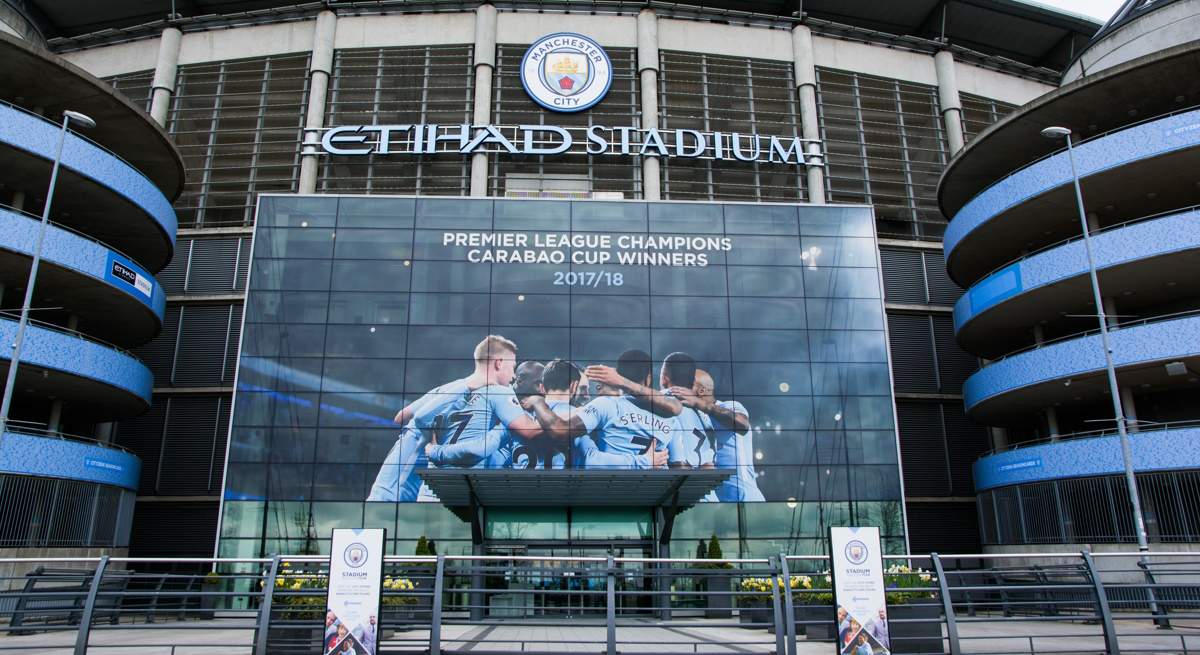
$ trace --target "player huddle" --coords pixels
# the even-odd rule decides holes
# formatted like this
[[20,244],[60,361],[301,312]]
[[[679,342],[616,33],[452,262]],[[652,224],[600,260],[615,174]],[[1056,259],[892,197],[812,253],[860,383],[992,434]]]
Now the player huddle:
[[[647,352],[629,349],[619,357],[616,368],[596,364],[582,369],[561,358],[544,364],[528,361],[516,366],[517,345],[501,336],[489,335],[474,348],[474,373],[437,387],[401,410],[394,421],[404,427],[382,466],[367,500],[400,502],[437,500],[419,478],[421,469],[432,467],[459,468],[582,469],[712,468],[729,470],[730,475],[705,501],[744,502],[764,500],[755,480],[751,424],[746,409],[737,401],[718,401],[713,397],[714,381],[687,353],[675,352],[665,357],[659,370],[657,390],[653,385],[653,364]],[[591,383],[596,383],[596,396],[590,396]]]

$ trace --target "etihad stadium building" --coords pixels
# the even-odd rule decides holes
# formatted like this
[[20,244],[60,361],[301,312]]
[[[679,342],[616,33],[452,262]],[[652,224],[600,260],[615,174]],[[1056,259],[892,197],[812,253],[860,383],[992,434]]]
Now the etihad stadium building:
[[[25,127],[4,128],[5,171],[0,194],[13,225],[36,229],[62,109],[92,112],[98,127],[69,138],[102,147],[64,159],[34,303],[34,318],[3,443],[0,542],[5,548],[96,548],[156,556],[324,553],[332,527],[387,527],[393,553],[411,553],[422,536],[443,553],[689,555],[715,534],[727,555],[822,554],[829,525],[879,525],[889,552],[971,552],[1026,543],[1123,542],[1129,532],[1072,532],[1024,542],[998,534],[996,508],[1012,485],[975,460],[1029,438],[1035,400],[994,401],[976,356],[994,358],[1017,343],[1021,319],[963,315],[963,289],[1006,260],[1071,235],[1054,232],[1025,244],[1006,228],[962,236],[960,207],[1006,172],[1020,167],[1001,118],[1056,90],[1063,76],[1089,78],[1100,24],[1019,1],[958,0],[900,2],[747,2],[296,2],[200,0],[148,10],[145,3],[2,0],[0,45],[24,66],[3,65],[3,107]],[[4,230],[3,308],[20,307],[32,242]],[[520,405],[544,394],[566,427]],[[711,402],[660,393],[669,385],[711,391]],[[1055,436],[1096,417],[1059,412]],[[1039,140],[1028,162],[1059,147]]]

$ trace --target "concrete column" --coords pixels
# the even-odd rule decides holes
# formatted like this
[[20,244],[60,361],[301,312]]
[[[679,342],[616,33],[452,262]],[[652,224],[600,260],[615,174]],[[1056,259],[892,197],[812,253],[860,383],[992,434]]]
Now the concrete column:
[[[637,20],[637,50],[641,97],[641,129],[659,128],[659,116],[657,96],[658,88],[659,57],[657,23],[656,13],[650,9],[643,9],[639,14]],[[661,185],[660,162],[657,156],[642,157],[642,189],[643,199],[653,201],[661,199]]]
[[961,114],[962,108],[957,85],[953,54],[947,50],[942,50],[935,54],[934,60],[938,85],[938,94],[940,108],[947,135],[951,156],[957,154],[965,145]]
[[178,28],[168,27],[163,30],[160,38],[159,49],[152,84],[152,95],[150,113],[152,118],[162,126],[166,125],[170,103],[170,99],[175,90],[179,56],[182,34]]
[[[1054,407],[1046,407],[1044,410],[1048,432],[1052,441],[1057,439],[1060,433],[1056,410]],[[1033,327],[1034,340],[1037,345],[1041,345],[1045,341],[1043,328],[1040,324]]]
[[310,60],[310,70],[309,95],[305,116],[305,125],[298,190],[299,193],[315,193],[319,166],[319,157],[316,144],[319,140],[320,130],[324,125],[324,116],[330,76],[332,69],[337,20],[337,15],[333,11],[325,10],[319,13],[314,28],[312,50]]
[[95,425],[94,432],[94,438],[98,441],[106,444],[111,442],[113,429],[115,424],[112,422],[103,422]]
[[[497,12],[493,5],[483,4],[476,9],[475,16],[474,71],[475,69],[473,119],[473,125],[489,125],[491,120],[492,88],[495,63],[497,24]],[[488,196],[488,177],[489,161],[488,154],[484,152],[477,152],[472,155],[470,171],[470,196],[479,197]]]
[[61,400],[56,399],[51,402],[49,416],[47,422],[47,431],[51,433],[58,433],[60,428],[63,403]]
[[26,196],[25,192],[18,190],[13,193],[10,205],[14,210],[23,211],[25,206]]
[[805,159],[808,196],[808,202],[814,204],[824,204],[826,196],[824,170],[824,157],[821,149],[816,94],[816,75],[811,30],[803,25],[796,25],[792,31],[793,61],[798,96],[801,121],[801,137],[807,140],[805,147]]
[[989,429],[993,450],[1000,450],[1006,448],[1008,444],[1008,434],[1006,429],[1001,427],[990,427]]
[[1122,406],[1126,419],[1128,432],[1140,432],[1137,421],[1137,411],[1132,389],[1129,387],[1120,387],[1119,389]]

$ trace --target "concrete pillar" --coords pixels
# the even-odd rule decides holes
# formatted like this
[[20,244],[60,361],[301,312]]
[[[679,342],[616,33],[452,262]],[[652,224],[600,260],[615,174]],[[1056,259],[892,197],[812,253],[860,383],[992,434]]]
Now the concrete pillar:
[[[657,100],[659,63],[657,16],[652,9],[643,9],[639,14],[637,20],[637,51],[641,96],[641,129],[659,128],[658,104]],[[655,201],[661,199],[661,186],[660,163],[657,156],[642,157],[642,194],[644,200]]]
[[942,50],[935,54],[934,60],[938,86],[939,104],[947,135],[950,152],[952,156],[958,153],[965,145],[961,114],[962,106],[957,85],[954,60],[952,53],[947,50]]
[[13,193],[10,205],[14,210],[23,211],[25,206],[26,196],[25,192],[18,190]]
[[113,429],[115,424],[112,422],[96,423],[94,430],[94,438],[98,441],[106,444],[111,442]]
[[801,137],[807,141],[805,147],[805,160],[808,194],[808,202],[814,204],[824,204],[826,196],[824,170],[824,157],[821,150],[820,135],[816,97],[816,75],[811,30],[803,25],[796,25],[792,31],[793,61],[798,96],[801,121]]
[[49,416],[47,422],[47,431],[51,433],[58,433],[60,428],[63,403],[61,400],[56,399],[51,402]]
[[1128,432],[1139,432],[1137,413],[1135,401],[1131,387],[1120,387],[1119,389],[1122,406],[1126,419]]
[[[1044,410],[1048,432],[1052,441],[1057,439],[1060,434],[1056,410],[1054,407],[1046,407]],[[1043,327],[1039,324],[1033,327],[1034,340],[1037,345],[1041,345],[1045,340]]]
[[[489,125],[491,120],[492,88],[495,63],[497,24],[497,11],[491,4],[481,4],[475,12],[474,72],[475,70],[473,116],[472,120],[474,125]],[[479,197],[488,196],[488,177],[489,161],[488,154],[484,152],[477,152],[472,155],[470,171],[470,196]]]
[[989,429],[993,450],[1002,450],[1008,446],[1008,434],[1006,429],[1001,427],[990,427]]
[[305,116],[305,126],[298,189],[298,193],[315,193],[319,166],[319,157],[316,144],[319,140],[320,130],[324,125],[324,116],[330,76],[332,69],[336,31],[337,17],[333,11],[325,10],[318,14],[314,29],[312,50],[310,60],[310,72],[309,95]]
[[170,99],[175,90],[179,56],[182,34],[178,28],[168,27],[163,30],[160,38],[159,49],[152,84],[152,93],[150,113],[152,118],[160,125],[165,127],[170,105]]

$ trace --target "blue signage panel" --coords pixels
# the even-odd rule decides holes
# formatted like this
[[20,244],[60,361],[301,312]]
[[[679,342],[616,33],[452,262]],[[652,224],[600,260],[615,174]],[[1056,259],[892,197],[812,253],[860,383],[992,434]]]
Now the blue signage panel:
[[136,491],[139,482],[141,462],[137,457],[129,453],[97,444],[10,432],[5,432],[0,443],[0,471],[8,473],[79,480],[121,487]]
[[153,308],[154,287],[156,283],[154,277],[147,271],[127,258],[110,251],[106,262],[104,275],[105,279],[116,286],[124,288],[140,301]]

